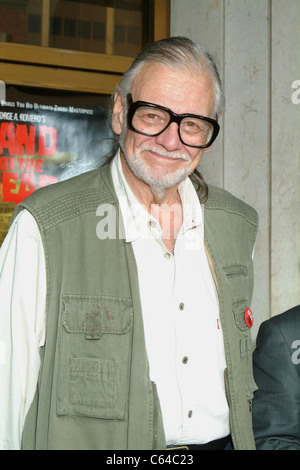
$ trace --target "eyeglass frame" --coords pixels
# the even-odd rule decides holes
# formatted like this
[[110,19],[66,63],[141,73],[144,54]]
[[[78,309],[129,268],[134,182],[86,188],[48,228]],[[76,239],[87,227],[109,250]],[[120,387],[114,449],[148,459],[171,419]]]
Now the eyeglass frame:
[[[144,101],[139,101],[133,102],[130,92],[127,96],[128,109],[127,116],[127,120],[128,128],[133,131],[146,136],[151,137],[155,137],[163,133],[169,126],[174,121],[178,126],[178,133],[180,141],[185,145],[189,147],[203,149],[210,147],[216,139],[220,130],[220,126],[215,119],[199,115],[189,113],[179,114],[175,113],[167,107]],[[165,126],[162,130],[155,134],[149,134],[138,130],[133,126],[132,121],[136,110],[142,106],[146,106],[152,108],[157,108],[167,112],[170,116],[170,120],[166,127]],[[208,143],[204,145],[198,146],[188,144],[183,141],[180,132],[180,124],[182,120],[189,117],[196,118],[205,121],[209,123],[213,126],[213,132],[211,137]]]

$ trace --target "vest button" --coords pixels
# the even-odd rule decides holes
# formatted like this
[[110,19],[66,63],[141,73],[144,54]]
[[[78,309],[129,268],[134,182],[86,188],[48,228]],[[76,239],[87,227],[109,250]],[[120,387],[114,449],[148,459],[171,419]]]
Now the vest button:
[[184,310],[184,303],[180,303],[179,306],[179,310],[182,310],[180,311]]
[[187,364],[188,362],[188,358],[186,355],[184,358],[183,356],[182,362],[183,364]]

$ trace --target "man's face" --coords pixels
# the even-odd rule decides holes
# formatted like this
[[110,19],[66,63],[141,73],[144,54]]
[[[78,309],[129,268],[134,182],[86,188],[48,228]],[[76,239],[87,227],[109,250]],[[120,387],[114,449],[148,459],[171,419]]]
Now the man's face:
[[[142,135],[127,129],[126,115],[124,118],[124,106],[121,96],[116,94],[112,121],[114,133],[121,135],[120,141],[122,164],[129,167],[137,179],[146,182],[152,189],[156,187],[162,190],[176,185],[194,171],[206,149],[199,149],[186,146],[181,142],[178,132],[178,125],[174,122],[160,135],[151,137]],[[196,75],[187,70],[173,70],[161,64],[147,64],[141,70],[134,81],[131,92],[133,102],[138,101],[145,101],[167,107],[177,114],[188,113],[211,117],[214,109],[215,99],[214,86],[212,80],[206,72]]]

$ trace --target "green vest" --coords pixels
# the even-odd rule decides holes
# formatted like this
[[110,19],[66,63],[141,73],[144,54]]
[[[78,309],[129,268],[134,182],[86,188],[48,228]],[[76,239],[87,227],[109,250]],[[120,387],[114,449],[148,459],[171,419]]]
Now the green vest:
[[[165,440],[161,412],[155,384],[150,381],[139,292],[137,270],[132,245],[124,241],[117,197],[114,190],[109,165],[66,181],[38,190],[17,207],[15,213],[25,208],[35,217],[41,233],[45,254],[47,282],[46,342],[41,351],[41,365],[36,395],[25,421],[22,445],[24,449],[165,449]],[[209,187],[209,196],[205,206],[205,243],[217,286],[227,365],[225,383],[230,412],[231,435],[236,449],[254,449],[252,428],[251,402],[255,385],[252,374],[250,330],[245,321],[244,312],[251,302],[253,287],[252,254],[258,223],[256,211],[224,190]],[[99,213],[103,214],[103,205],[107,205],[107,212],[115,207],[116,236],[104,239],[97,237],[97,225],[100,220]]]

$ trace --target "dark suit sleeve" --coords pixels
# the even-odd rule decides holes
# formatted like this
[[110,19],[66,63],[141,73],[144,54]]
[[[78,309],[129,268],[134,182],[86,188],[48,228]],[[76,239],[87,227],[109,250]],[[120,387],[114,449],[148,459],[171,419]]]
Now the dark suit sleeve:
[[253,356],[254,360],[254,377],[259,389],[254,393],[253,408],[253,425],[257,450],[300,450],[300,387],[299,364],[297,364],[295,352],[292,348],[293,340],[300,339],[300,331],[291,331],[288,336],[279,322],[268,320],[261,325],[257,338],[257,346]]

